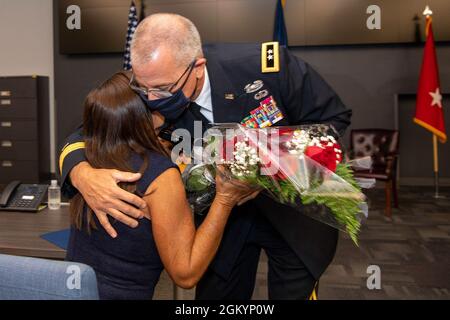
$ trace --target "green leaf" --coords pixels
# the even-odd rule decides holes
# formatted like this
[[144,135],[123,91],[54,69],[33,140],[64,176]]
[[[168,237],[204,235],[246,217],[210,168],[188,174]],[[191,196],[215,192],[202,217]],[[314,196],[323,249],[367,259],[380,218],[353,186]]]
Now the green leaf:
[[[306,193],[299,197],[299,192],[289,180],[281,180],[276,182],[266,176],[260,176],[256,180],[257,184],[270,191],[270,193],[276,197],[278,201],[284,204],[295,204],[300,200],[302,204],[306,205],[315,204],[323,205],[329,208],[334,218],[346,231],[350,236],[354,243],[358,246],[358,234],[360,230],[360,223],[358,218],[360,214],[360,206],[362,199],[347,197],[338,194],[330,195],[309,195]],[[355,188],[355,192],[360,192],[361,189],[353,177],[353,172],[349,166],[345,164],[337,164],[336,174]],[[310,181],[310,189],[313,190],[322,184],[322,179]]]

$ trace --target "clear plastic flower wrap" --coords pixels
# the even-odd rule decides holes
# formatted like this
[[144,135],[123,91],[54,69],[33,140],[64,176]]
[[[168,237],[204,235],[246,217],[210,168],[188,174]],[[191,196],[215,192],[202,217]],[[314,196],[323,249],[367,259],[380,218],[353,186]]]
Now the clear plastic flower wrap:
[[[257,189],[260,189],[276,201],[293,207],[303,214],[343,231],[347,232],[356,244],[361,222],[367,215],[367,205],[360,186],[353,175],[351,164],[347,162],[336,132],[332,126],[322,124],[285,127],[247,128],[239,124],[221,124],[208,130],[204,140],[202,159],[187,167],[183,173],[183,177],[189,202],[194,212],[202,215],[213,201],[215,193],[215,178],[217,165],[223,165],[225,169],[220,174],[232,181],[243,181]],[[365,166],[370,165],[370,159],[357,162]]]

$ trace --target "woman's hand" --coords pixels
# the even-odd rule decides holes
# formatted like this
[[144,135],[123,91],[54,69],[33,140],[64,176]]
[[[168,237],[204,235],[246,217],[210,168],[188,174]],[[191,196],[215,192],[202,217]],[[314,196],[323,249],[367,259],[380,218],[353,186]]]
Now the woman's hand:
[[223,176],[225,171],[223,166],[217,166],[216,183],[216,194],[215,201],[219,201],[222,205],[227,206],[231,208],[237,205],[241,205],[246,202],[256,197],[262,189],[256,187],[235,179],[228,179]]

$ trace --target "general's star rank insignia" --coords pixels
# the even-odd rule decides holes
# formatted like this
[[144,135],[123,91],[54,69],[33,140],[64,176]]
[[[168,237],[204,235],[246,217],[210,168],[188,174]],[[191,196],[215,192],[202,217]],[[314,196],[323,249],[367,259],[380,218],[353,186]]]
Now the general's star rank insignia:
[[262,44],[261,55],[261,63],[262,69],[260,70],[264,73],[277,72],[279,72],[279,43],[277,42],[267,42]]

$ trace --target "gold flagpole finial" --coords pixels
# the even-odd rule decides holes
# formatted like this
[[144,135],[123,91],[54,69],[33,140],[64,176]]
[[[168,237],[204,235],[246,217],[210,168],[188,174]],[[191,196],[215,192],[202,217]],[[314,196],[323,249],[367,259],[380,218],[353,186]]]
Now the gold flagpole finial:
[[433,13],[429,7],[428,4],[423,12],[423,15],[427,16],[427,17],[432,15]]
[[428,4],[422,14],[426,16],[426,20],[425,35],[428,36],[428,30],[429,30],[432,19],[432,17],[431,17],[433,13],[429,7]]

